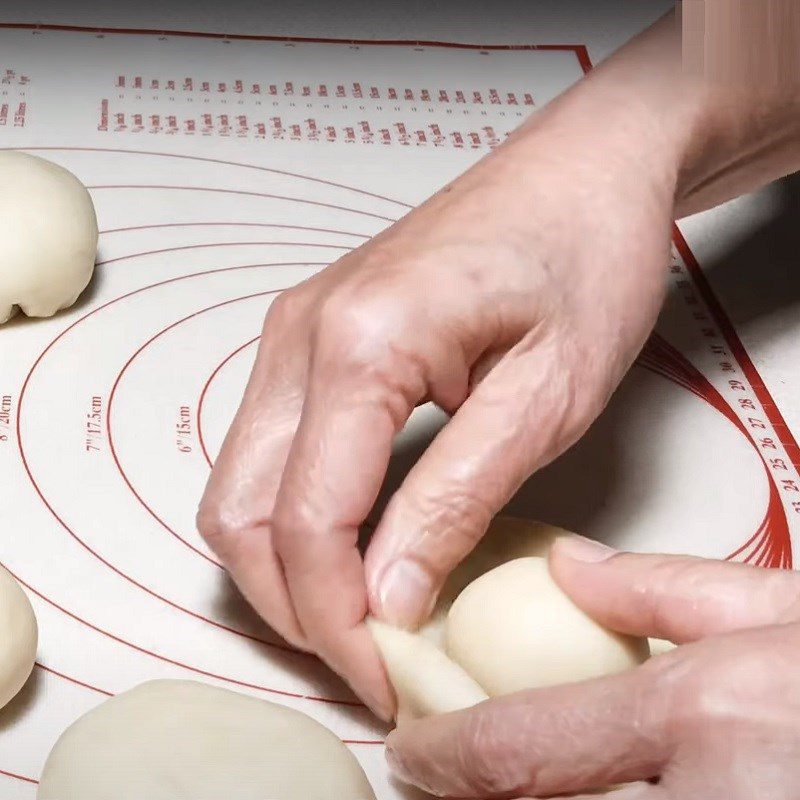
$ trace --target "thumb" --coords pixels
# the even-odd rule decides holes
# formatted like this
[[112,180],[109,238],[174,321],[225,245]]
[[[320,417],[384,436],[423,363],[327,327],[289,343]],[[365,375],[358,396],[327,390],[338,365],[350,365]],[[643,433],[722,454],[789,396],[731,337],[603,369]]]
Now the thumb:
[[531,473],[560,453],[581,435],[593,415],[573,398],[563,396],[571,390],[563,372],[564,359],[542,350],[560,347],[558,343],[509,352],[482,381],[424,453],[391,500],[379,524],[365,556],[366,577],[372,614],[397,626],[414,628],[428,617],[446,577],[478,543],[492,519]]
[[620,553],[583,537],[575,536],[556,540],[550,552],[550,572],[559,585],[582,610],[606,627],[623,633],[667,639],[676,643],[685,643],[713,635],[754,627],[800,621],[800,576],[794,571],[773,570],[737,563],[683,556]]
[[[646,779],[661,774],[675,749],[675,732],[669,716],[668,690],[672,670],[656,659],[646,667],[583,682],[526,691],[491,699],[463,710],[402,723],[386,739],[386,755],[391,770],[397,777],[438,797],[479,798],[549,797]],[[620,796],[653,800],[658,796],[647,783]]]

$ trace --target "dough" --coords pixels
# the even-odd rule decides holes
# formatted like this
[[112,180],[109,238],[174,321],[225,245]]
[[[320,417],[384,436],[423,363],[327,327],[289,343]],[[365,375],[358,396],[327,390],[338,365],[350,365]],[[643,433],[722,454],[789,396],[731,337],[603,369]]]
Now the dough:
[[390,626],[375,619],[369,619],[368,624],[384,661],[392,685],[399,699],[398,722],[406,718],[414,718],[435,714],[446,713],[468,707],[488,699],[488,695],[477,682],[460,666],[449,658],[443,650],[423,636]]
[[43,159],[16,151],[0,151],[0,323],[6,322],[19,307],[27,316],[46,317],[72,305],[89,282],[93,273],[98,239],[98,230],[94,208],[88,191],[74,175],[63,168]]
[[40,781],[37,800],[264,800],[375,800],[375,795],[355,756],[332,732],[300,711],[198,682],[160,679],[140,685],[105,702],[83,716],[62,734],[48,757]]
[[481,542],[448,579],[430,619],[418,632],[402,631],[372,619],[368,622],[398,698],[398,721],[469,707],[487,698],[526,689],[581,680],[634,667],[649,657],[647,640],[623,636],[604,629],[575,606],[550,577],[545,557],[553,540],[570,533],[550,525],[509,518],[497,518]]
[[650,652],[652,656],[662,655],[675,649],[676,645],[668,640],[656,639],[652,638],[648,640],[649,642]]
[[0,707],[5,706],[20,690],[28,678],[34,666],[38,641],[38,632],[36,619],[28,597],[10,573],[5,568],[0,567],[0,650]]
[[507,562],[478,578],[459,595],[448,615],[445,646],[447,654],[479,683],[490,696],[507,694],[526,689],[579,681],[628,669],[642,663],[648,655],[646,640],[617,634],[602,627],[577,607],[551,578],[546,558],[528,557]]

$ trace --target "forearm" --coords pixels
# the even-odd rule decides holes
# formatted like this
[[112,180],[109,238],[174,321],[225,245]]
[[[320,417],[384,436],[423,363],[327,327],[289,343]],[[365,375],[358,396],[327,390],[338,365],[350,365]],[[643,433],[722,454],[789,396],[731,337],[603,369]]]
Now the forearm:
[[[586,158],[605,157],[609,169],[631,169],[674,197],[674,216],[678,218],[714,206],[800,168],[800,76],[784,75],[780,79],[763,83],[716,79],[708,80],[682,65],[680,27],[675,15],[671,13],[624,47],[581,82],[529,121],[509,142],[509,150],[516,150],[522,158],[527,147],[540,147],[543,139],[562,149],[570,141],[585,149]],[[790,27],[788,39],[800,50],[800,37]],[[757,3],[766,11],[772,3]],[[774,53],[764,57],[774,64]],[[784,30],[782,47],[786,46],[787,34]],[[707,31],[707,39],[717,34]]]

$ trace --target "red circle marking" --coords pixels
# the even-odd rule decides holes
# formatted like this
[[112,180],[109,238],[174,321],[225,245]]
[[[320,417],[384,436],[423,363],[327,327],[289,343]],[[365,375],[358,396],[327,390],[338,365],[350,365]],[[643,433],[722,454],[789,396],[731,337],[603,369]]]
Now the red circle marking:
[[38,785],[39,781],[33,778],[19,774],[4,770],[0,769],[0,775],[10,778],[25,782],[36,785]]
[[301,247],[313,247],[329,249],[352,250],[345,245],[337,245],[302,242],[259,241],[245,242],[219,242],[185,245],[140,252],[98,262],[96,266],[105,266],[134,258],[167,253],[171,252],[188,251],[200,249],[208,249],[220,247],[259,246],[270,246],[279,245]]
[[755,451],[764,468],[769,488],[769,498],[765,516],[754,534],[741,546],[726,557],[727,561],[742,556],[743,562],[768,567],[792,567],[791,539],[788,523],[777,486],[765,459],[748,430],[722,395],[704,375],[686,358],[658,334],[653,333],[635,362],[640,366],[664,377],[701,398],[724,416],[745,438]]
[[283,195],[242,190],[217,188],[204,186],[177,185],[139,184],[111,184],[107,185],[87,185],[87,189],[94,191],[112,189],[181,191],[200,192],[207,192],[257,198],[272,199],[343,211],[368,217],[391,223],[397,222],[395,218],[328,203]]
[[[216,273],[273,266],[290,266],[295,265],[316,266],[307,262],[250,265],[217,269],[169,279],[132,291],[110,301],[87,313],[69,326],[50,342],[31,367],[20,392],[17,417],[17,435],[18,445],[25,469],[36,491],[50,512],[67,532],[91,555],[115,573],[149,595],[184,613],[218,628],[267,646],[308,658],[308,654],[282,643],[272,642],[230,627],[188,609],[156,592],[114,566],[84,541],[55,511],[46,498],[35,480],[28,464],[23,445],[21,425],[23,402],[31,376],[41,362],[46,353],[70,330],[86,319],[111,305],[132,296],[157,287],[183,280]],[[166,528],[181,541],[184,541],[173,530]],[[109,397],[109,409],[112,403]],[[153,512],[143,503],[149,512]]]
[[114,696],[114,693],[95,686],[56,670],[37,661],[34,665],[43,671],[58,677],[69,682],[108,697]]
[[329,233],[339,235],[357,237],[367,241],[370,237],[369,235],[339,230],[305,226],[271,223],[216,221],[210,222],[167,223],[132,226],[103,230],[99,232],[102,236],[116,233],[171,228],[208,227],[250,227],[300,230],[310,232]]
[[[87,318],[117,302],[156,287],[211,274],[272,266],[309,266],[308,262],[279,262],[272,264],[255,264],[221,268],[166,279],[132,291],[109,301],[88,312],[68,326],[49,343],[33,363],[24,381],[20,391],[16,424],[17,443],[24,469],[35,491],[52,516],[67,533],[86,550],[102,561],[59,515],[44,495],[33,474],[24,449],[22,430],[23,407],[28,387],[33,374],[52,347],[70,331]],[[340,700],[279,690],[221,675],[186,664],[128,641],[91,623],[61,606],[15,574],[18,581],[43,600],[83,625],[139,652],[193,672],[244,687],[285,696],[349,706],[362,706],[356,701]],[[297,651],[287,645],[263,642],[286,652],[307,658],[314,658],[309,654]],[[177,608],[173,602],[159,596],[129,577],[123,576],[140,589]],[[121,575],[111,564],[106,565]],[[189,615],[196,616],[191,612],[184,609]]]
[[[125,364],[114,383],[107,406],[107,429],[112,457],[123,480],[136,499],[158,524],[184,545],[216,567],[223,568],[216,559],[194,546],[164,521],[144,500],[132,484],[120,463],[113,442],[111,422],[111,408],[116,389],[122,375],[143,350],[162,335],[180,324],[202,313],[238,300],[249,299],[242,297],[206,308],[192,314],[164,328],[141,346]],[[305,246],[309,243],[295,242],[226,242],[222,243],[209,243],[176,247],[130,254],[98,263],[99,267],[143,256],[203,248],[250,244],[259,245],[284,244],[294,246]],[[347,249],[347,246],[316,244],[310,246],[340,249]],[[308,262],[307,266],[324,266],[324,263]],[[263,292],[248,297],[271,294],[276,292]],[[223,628],[247,636],[247,634],[222,626]],[[254,639],[267,644],[275,644],[259,638]],[[201,438],[201,449],[205,449]],[[205,621],[214,622],[202,616]]]
[[0,566],[4,567],[20,584],[46,603],[77,622],[94,631],[116,642],[132,649],[140,653],[199,675],[212,678],[235,685],[276,695],[336,705],[360,708],[365,708],[360,702],[352,700],[340,700],[317,696],[285,691],[243,681],[218,674],[189,665],[133,643],[99,627],[68,610],[36,589],[9,568],[7,564],[0,562]]
[[209,467],[213,467],[213,463],[207,450],[202,430],[202,409],[208,389],[220,371],[236,356],[246,348],[259,341],[260,335],[238,347],[225,358],[213,371],[203,386],[198,402],[196,416],[196,424],[201,451]]
[[347,185],[294,172],[257,165],[211,158],[153,151],[144,151],[116,148],[105,148],[74,146],[19,146],[15,147],[0,147],[0,151],[9,150],[111,153],[129,155],[141,155],[216,164],[233,167],[248,169],[305,180],[316,184],[330,186],[352,192],[359,195],[385,201],[402,207],[406,209],[413,209],[413,205],[375,193]]
[[[279,289],[254,293],[220,302],[194,312],[172,323],[159,331],[144,343],[129,357],[116,377],[108,398],[106,413],[106,428],[111,456],[124,482],[139,503],[158,524],[184,545],[216,567],[223,568],[220,563],[190,543],[162,519],[144,499],[133,485],[121,464],[114,443],[112,419],[112,408],[118,387],[123,377],[131,365],[145,349],[162,336],[182,324],[204,313],[245,300],[277,294],[283,290]],[[262,643],[277,646],[273,643],[228,627],[175,604],[176,607],[214,625]],[[126,574],[112,567],[124,577],[131,579]],[[98,556],[104,563],[108,563],[99,554]],[[296,648],[289,648],[294,652]]]

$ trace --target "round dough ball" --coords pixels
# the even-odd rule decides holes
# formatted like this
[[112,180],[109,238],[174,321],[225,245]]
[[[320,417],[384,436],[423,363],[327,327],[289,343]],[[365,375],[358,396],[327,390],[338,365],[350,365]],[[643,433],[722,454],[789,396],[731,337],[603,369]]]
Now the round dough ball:
[[7,321],[19,307],[28,316],[47,317],[73,304],[91,279],[97,250],[98,232],[95,212],[90,195],[78,178],[64,168],[40,158],[16,151],[0,151],[0,323]]
[[0,707],[5,706],[20,690],[28,678],[34,666],[38,641],[38,631],[36,619],[29,599],[12,575],[0,566],[0,670]]
[[526,689],[573,682],[622,671],[642,663],[648,656],[647,640],[622,635],[609,631],[594,621],[574,604],[551,577],[546,558],[528,557],[510,561],[477,578],[456,599],[449,612],[445,633],[447,654],[467,672],[492,697]]
[[[398,699],[397,722],[472,706],[492,696],[548,683],[563,683],[615,671],[640,663],[648,656],[647,641],[620,636],[603,629],[577,609],[550,577],[545,558],[554,540],[571,533],[546,523],[498,516],[473,552],[451,573],[442,590],[430,619],[415,632],[402,631],[375,620],[367,620]],[[533,575],[517,574],[515,560],[534,561]]]
[[83,716],[62,734],[46,761],[37,796],[39,800],[217,800],[375,800],[375,796],[356,758],[332,732],[300,711],[197,682],[174,680],[159,680],[146,683],[108,700]]

